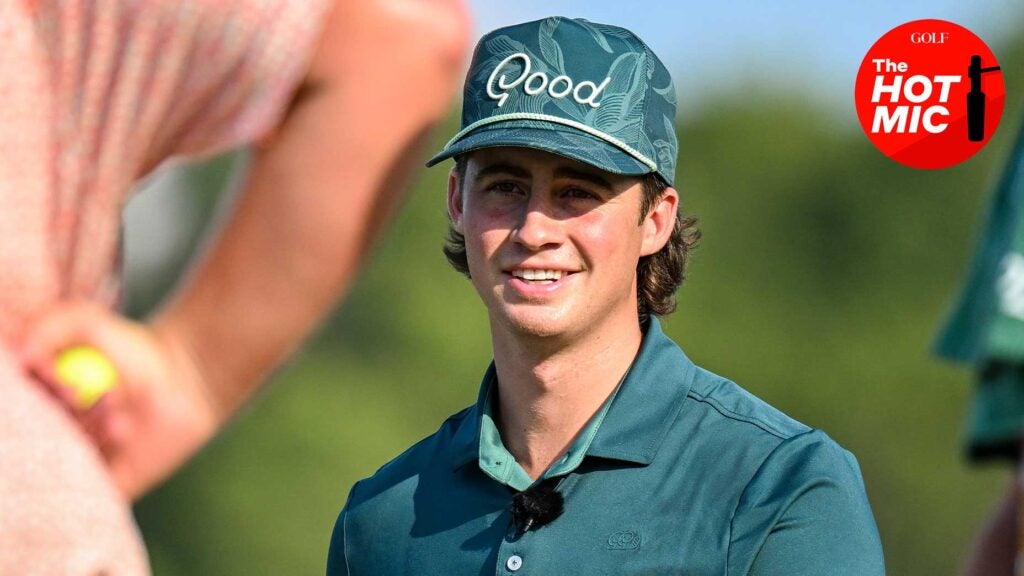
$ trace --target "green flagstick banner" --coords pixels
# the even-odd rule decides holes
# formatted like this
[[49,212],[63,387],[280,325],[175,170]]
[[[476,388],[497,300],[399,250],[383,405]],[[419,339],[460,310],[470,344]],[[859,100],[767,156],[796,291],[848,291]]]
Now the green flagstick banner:
[[1022,123],[1010,158],[998,183],[987,218],[987,223],[958,303],[936,342],[936,352],[941,356],[961,362],[982,362],[992,359],[1015,361],[1024,360],[1024,224],[1024,123]]
[[1014,459],[1019,455],[1019,440],[1024,432],[1024,124],[1021,124],[1014,148],[999,180],[987,218],[987,223],[959,302],[936,343],[936,350],[939,355],[958,361],[974,363],[978,371],[978,382],[968,418],[966,445],[969,457],[976,460],[998,457]]

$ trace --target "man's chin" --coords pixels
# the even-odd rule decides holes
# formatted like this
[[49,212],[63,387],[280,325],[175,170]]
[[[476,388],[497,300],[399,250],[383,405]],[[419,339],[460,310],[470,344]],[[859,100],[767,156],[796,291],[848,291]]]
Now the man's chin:
[[544,307],[537,307],[531,310],[525,311],[520,310],[506,316],[503,322],[511,332],[521,336],[533,338],[554,338],[564,335],[567,330],[567,324],[558,312]]

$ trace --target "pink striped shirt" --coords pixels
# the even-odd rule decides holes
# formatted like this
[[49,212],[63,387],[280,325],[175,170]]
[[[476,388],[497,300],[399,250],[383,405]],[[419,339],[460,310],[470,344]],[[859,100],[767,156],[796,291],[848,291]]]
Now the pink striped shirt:
[[328,0],[0,0],[0,297],[0,488],[0,574],[119,575],[148,574],[147,560],[127,503],[117,494],[94,448],[59,407],[23,374],[4,342],[12,342],[33,315],[61,299],[86,298],[114,305],[119,289],[118,253],[121,210],[135,182],[171,156],[210,154],[254,140],[274,127],[311,58]]

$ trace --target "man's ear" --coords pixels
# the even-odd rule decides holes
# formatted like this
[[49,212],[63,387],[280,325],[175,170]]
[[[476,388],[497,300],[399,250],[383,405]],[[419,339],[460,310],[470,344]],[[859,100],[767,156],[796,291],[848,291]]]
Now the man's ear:
[[641,250],[641,256],[647,256],[655,253],[662,249],[670,238],[675,225],[679,201],[678,191],[671,187],[667,187],[655,202],[642,223],[643,231]]
[[463,201],[461,191],[461,184],[458,178],[457,170],[454,166],[449,173],[447,199],[447,206],[449,218],[455,231],[463,235],[463,223],[462,219],[463,213]]

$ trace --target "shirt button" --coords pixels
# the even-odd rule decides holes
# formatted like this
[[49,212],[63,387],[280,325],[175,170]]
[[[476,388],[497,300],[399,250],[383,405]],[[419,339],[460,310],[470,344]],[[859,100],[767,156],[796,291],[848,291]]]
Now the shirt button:
[[521,557],[517,555],[514,555],[508,558],[506,565],[509,570],[514,572],[520,569],[523,563],[523,561]]

